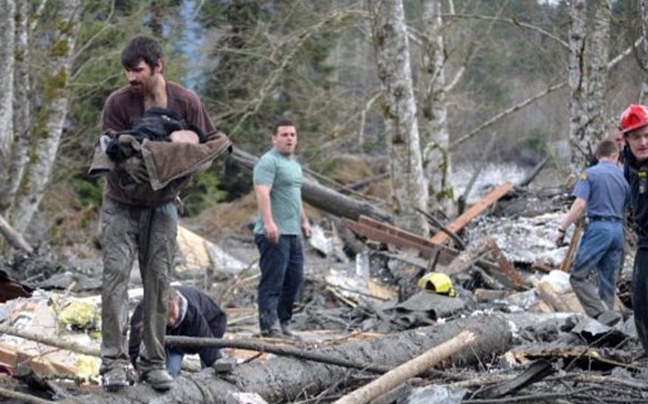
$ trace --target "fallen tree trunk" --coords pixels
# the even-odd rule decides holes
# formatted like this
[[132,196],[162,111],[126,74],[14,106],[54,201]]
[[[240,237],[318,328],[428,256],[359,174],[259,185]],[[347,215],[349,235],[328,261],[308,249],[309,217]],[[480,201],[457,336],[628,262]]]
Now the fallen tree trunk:
[[[362,215],[385,221],[390,221],[392,217],[390,213],[377,208],[371,204],[358,201],[324,186],[306,177],[302,185],[302,197],[305,202],[316,208],[339,217],[357,220]],[[235,147],[232,153],[229,157],[242,165],[251,169],[259,158]]]
[[475,340],[475,336],[471,333],[467,331],[462,331],[459,335],[433,348],[421,355],[402,365],[373,381],[336,401],[334,404],[364,404],[391,390],[407,380],[423,372],[428,368],[435,365],[441,361],[467,348]]
[[[343,367],[310,362],[289,358],[274,358],[264,362],[252,362],[240,365],[221,379],[211,371],[202,372],[178,379],[173,389],[163,394],[157,393],[148,386],[140,385],[128,388],[118,393],[101,393],[65,399],[62,403],[104,404],[121,404],[157,402],[162,403],[225,403],[229,392],[255,392],[269,402],[291,402],[304,395],[318,394],[338,382],[345,383],[352,371]],[[357,341],[347,344],[321,349],[321,353],[359,363],[372,363],[395,367],[452,338],[464,330],[472,331],[478,337],[469,350],[453,356],[440,366],[470,364],[507,350],[511,342],[511,334],[506,320],[500,315],[465,318],[437,325],[385,336],[381,338]]]

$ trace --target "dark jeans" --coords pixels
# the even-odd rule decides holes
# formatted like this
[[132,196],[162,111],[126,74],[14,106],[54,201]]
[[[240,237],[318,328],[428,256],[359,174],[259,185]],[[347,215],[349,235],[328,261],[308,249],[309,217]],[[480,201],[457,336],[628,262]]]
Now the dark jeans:
[[[171,376],[175,378],[180,375],[181,371],[182,364],[185,353],[183,352],[171,349],[167,351],[167,363],[166,361],[167,370]],[[202,370],[212,365],[208,364],[201,359],[201,368]],[[219,352],[217,360],[224,356],[222,349],[218,349]]]
[[[616,280],[616,273],[619,268],[623,254],[624,238],[623,228],[621,222],[601,221],[592,221],[587,227],[575,258],[570,281],[575,292],[586,313],[592,317],[596,317],[607,310],[613,310]],[[589,275],[597,269],[599,275],[598,291],[594,284],[589,280]]]
[[634,264],[632,286],[632,301],[635,323],[639,339],[646,353],[648,353],[648,249],[641,248],[637,250]]
[[255,234],[255,241],[260,253],[260,260],[261,278],[258,289],[258,300],[260,323],[262,329],[269,329],[275,322],[278,316],[279,322],[288,322],[292,317],[293,306],[304,279],[304,260],[302,240],[300,236],[294,235],[281,235],[278,243],[272,243],[262,234]]

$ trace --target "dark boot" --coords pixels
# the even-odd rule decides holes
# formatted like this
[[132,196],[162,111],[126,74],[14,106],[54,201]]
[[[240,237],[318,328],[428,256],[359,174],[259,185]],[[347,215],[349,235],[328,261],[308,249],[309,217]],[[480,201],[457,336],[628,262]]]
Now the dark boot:
[[280,322],[280,326],[282,334],[286,337],[296,340],[301,340],[301,338],[293,329],[290,323],[290,321],[283,321],[285,322]]
[[166,369],[152,369],[143,373],[140,378],[142,382],[149,384],[152,388],[158,391],[163,391],[170,390],[174,384],[174,380],[172,376],[168,373]]
[[281,338],[283,335],[278,326],[277,325],[277,317],[276,312],[272,311],[259,311],[259,324],[262,337],[269,338]]

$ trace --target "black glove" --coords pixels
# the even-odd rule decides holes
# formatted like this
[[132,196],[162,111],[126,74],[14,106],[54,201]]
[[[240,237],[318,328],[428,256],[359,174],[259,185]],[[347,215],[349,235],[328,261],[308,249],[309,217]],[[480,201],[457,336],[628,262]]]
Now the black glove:
[[147,170],[143,160],[137,156],[133,156],[119,163],[117,166],[130,175],[130,176],[136,183],[141,184],[149,182],[149,178]]
[[566,246],[565,239],[565,231],[564,231],[560,229],[558,230],[558,234],[555,240],[555,246],[559,248],[564,246],[565,244]]

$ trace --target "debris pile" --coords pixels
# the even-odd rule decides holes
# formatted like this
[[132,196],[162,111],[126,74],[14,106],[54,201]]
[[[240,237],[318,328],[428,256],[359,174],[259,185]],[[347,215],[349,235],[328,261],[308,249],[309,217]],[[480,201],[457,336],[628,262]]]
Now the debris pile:
[[[228,312],[228,332],[223,340],[188,341],[169,339],[168,344],[211,344],[225,348],[230,360],[218,369],[182,373],[192,383],[180,383],[165,396],[168,402],[334,402],[487,403],[512,402],[648,402],[648,388],[645,358],[636,338],[631,311],[625,293],[630,259],[626,259],[615,309],[625,315],[623,322],[611,328],[585,315],[569,284],[569,267],[579,230],[567,234],[573,245],[556,248],[553,238],[570,200],[565,188],[544,189],[533,193],[504,182],[451,222],[429,216],[435,235],[426,239],[382,220],[361,215],[356,220],[324,217],[315,229],[306,261],[307,278],[295,319],[301,340],[267,340],[256,338],[258,323],[255,304],[259,273],[251,237],[246,241],[237,240],[239,255],[227,243],[213,244],[185,228],[179,232],[179,243],[184,259],[178,262],[175,278],[207,289]],[[61,338],[62,333],[83,335],[89,339],[79,341],[88,349],[96,346],[98,298],[73,298],[71,292],[42,292],[42,286],[26,283],[26,287],[35,289],[31,298],[14,299],[0,306],[1,350],[10,339],[29,338],[28,331],[44,337]],[[68,397],[63,402],[122,403],[151,401],[156,394],[146,386],[137,385],[116,396],[96,389],[86,396],[69,386],[54,393]],[[31,302],[49,318],[30,323],[39,327],[20,326],[18,305]],[[41,351],[29,357],[28,363],[46,360],[43,342],[35,342]],[[1,356],[0,361],[8,373],[15,372],[19,360],[10,361]],[[47,372],[31,369],[58,381],[62,374],[59,368]],[[93,383],[93,375],[80,379],[76,370],[76,383]],[[22,335],[10,336],[7,327],[24,331]],[[631,242],[626,255],[632,256]],[[70,366],[64,359],[55,362]]]

